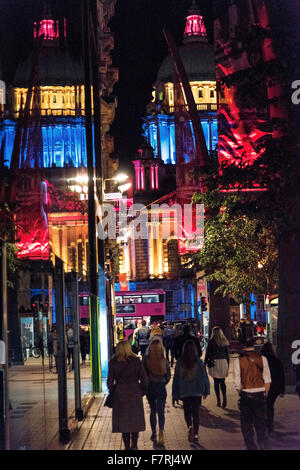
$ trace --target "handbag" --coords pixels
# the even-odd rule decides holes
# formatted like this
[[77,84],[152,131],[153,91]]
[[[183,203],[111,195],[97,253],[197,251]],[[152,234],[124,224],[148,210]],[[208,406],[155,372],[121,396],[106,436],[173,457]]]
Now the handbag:
[[122,375],[125,368],[125,366],[124,366],[121,372],[121,373],[118,378],[111,391],[107,396],[105,401],[104,406],[111,408],[113,407],[113,403],[114,393],[117,385]]
[[208,368],[213,368],[216,364],[216,359],[211,357],[209,358],[207,358],[207,364]]

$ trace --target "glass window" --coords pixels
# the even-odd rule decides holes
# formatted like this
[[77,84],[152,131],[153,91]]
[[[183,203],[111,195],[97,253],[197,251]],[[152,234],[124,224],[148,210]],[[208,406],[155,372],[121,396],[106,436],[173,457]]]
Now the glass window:
[[135,329],[137,325],[137,322],[141,322],[142,321],[142,317],[126,318],[126,316],[123,320],[123,325],[124,329]]
[[53,95],[53,103],[56,103],[56,95]]
[[142,301],[141,296],[124,296],[123,299],[124,304],[134,304],[141,303]]
[[116,296],[115,298],[116,304],[122,304],[122,296]]
[[144,295],[142,296],[143,302],[144,303],[159,303],[159,295],[155,294],[156,295]]
[[198,91],[198,96],[199,98],[203,98],[204,95],[203,90],[201,87]]
[[215,96],[215,92],[212,88],[210,91],[210,98],[214,98]]

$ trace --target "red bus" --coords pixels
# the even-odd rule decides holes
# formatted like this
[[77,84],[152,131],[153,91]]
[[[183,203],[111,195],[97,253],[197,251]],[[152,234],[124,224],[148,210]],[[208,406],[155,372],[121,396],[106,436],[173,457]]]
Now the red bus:
[[80,293],[79,294],[79,319],[80,325],[89,325],[89,293],[87,292],[82,292]]
[[129,291],[121,291],[115,292],[116,312],[116,325],[121,321],[125,332],[125,339],[132,335],[138,323],[145,319],[148,326],[155,322],[160,322],[164,321],[166,312],[165,301],[165,291],[160,289],[153,290]]

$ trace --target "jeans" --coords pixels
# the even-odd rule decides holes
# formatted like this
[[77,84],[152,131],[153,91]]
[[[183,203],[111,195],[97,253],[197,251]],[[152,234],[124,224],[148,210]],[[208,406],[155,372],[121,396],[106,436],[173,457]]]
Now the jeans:
[[142,345],[139,347],[142,357],[144,356],[147,349],[148,345]]
[[156,427],[157,419],[156,415],[158,414],[159,428],[160,430],[164,430],[165,419],[164,412],[167,394],[165,384],[161,382],[150,382],[149,384],[147,396],[150,408],[150,423],[153,435],[156,433]]
[[255,433],[256,431],[257,440],[260,449],[265,449],[267,444],[266,425],[266,419],[267,415],[266,410],[266,397],[264,392],[252,393],[241,392],[240,408],[241,428],[247,450],[256,450],[257,446],[255,442]]
[[193,426],[194,432],[195,436],[196,435],[198,434],[199,424],[199,409],[201,405],[202,397],[192,396],[190,397],[186,397],[182,398],[184,411],[184,415],[187,426],[189,427]]
[[[166,345],[165,349],[166,353],[166,357],[168,361],[171,365],[171,367],[173,367],[174,361],[173,348],[171,347],[167,347]],[[169,356],[169,352],[171,356],[171,361],[170,363]]]

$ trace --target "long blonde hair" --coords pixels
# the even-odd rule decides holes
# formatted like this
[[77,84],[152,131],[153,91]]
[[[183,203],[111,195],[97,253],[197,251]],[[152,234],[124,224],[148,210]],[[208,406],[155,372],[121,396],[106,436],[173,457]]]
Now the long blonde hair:
[[115,357],[118,362],[124,362],[133,357],[138,357],[133,353],[130,342],[127,340],[122,340],[117,344],[114,357]]
[[211,338],[209,339],[213,339],[219,347],[224,347],[229,345],[229,343],[222,330],[219,326],[215,326],[212,330]]
[[152,375],[157,376],[164,376],[167,372],[166,359],[164,354],[164,350],[162,342],[158,339],[152,341],[149,346],[148,354],[145,358],[145,364],[146,368]]

